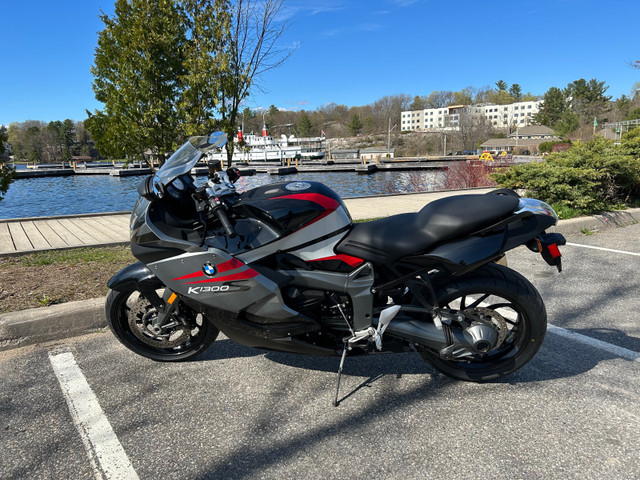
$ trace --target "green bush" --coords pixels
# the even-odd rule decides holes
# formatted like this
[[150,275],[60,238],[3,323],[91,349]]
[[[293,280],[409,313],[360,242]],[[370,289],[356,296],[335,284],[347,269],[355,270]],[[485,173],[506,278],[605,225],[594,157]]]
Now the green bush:
[[635,153],[640,151],[640,128],[626,134],[621,145],[615,145],[613,141],[598,136],[586,143],[578,142],[565,152],[550,153],[545,162],[513,166],[501,172],[491,174],[491,178],[501,186],[514,189],[525,189],[527,195],[543,200],[557,208],[566,215],[596,213],[636,201],[640,195],[640,157]]

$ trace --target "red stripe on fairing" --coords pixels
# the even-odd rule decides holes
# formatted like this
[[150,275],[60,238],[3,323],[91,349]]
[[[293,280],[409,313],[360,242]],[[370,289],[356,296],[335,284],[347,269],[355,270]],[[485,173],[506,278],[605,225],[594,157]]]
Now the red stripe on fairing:
[[217,266],[217,272],[220,273],[227,271],[236,269],[241,267],[245,264],[239,260],[235,259],[237,258],[232,258],[232,259]]
[[338,254],[340,255],[336,255],[317,259],[309,260],[311,262],[338,260],[342,261],[346,263],[352,267],[356,267],[364,262],[364,260],[359,258],[342,254]]
[[310,201],[319,205],[328,210],[335,211],[340,205],[340,203],[334,199],[321,194],[313,193],[303,193],[299,194],[295,194],[276,197],[272,197],[271,200],[284,199]]
[[184,284],[193,284],[206,283],[221,282],[250,279],[256,277],[260,273],[250,268],[238,273],[209,279],[192,282],[187,282]]
[[202,271],[198,271],[183,276],[172,279],[172,281],[177,281],[182,280],[199,277],[204,276],[204,274]]
[[[233,258],[230,260],[222,263],[216,266],[217,273],[222,273],[227,271],[236,269],[241,267],[245,264],[239,260],[235,258]],[[205,275],[202,270],[172,279],[172,281],[186,280],[193,278],[204,277]]]

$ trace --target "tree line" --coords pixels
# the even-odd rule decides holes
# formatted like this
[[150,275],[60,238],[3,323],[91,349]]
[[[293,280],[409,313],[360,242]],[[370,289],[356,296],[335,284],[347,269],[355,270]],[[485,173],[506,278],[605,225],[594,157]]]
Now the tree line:
[[62,121],[41,122],[43,121],[30,120],[23,122],[12,122],[6,130],[6,141],[9,147],[5,153],[6,156],[13,155],[15,161],[42,162],[48,163],[66,162],[71,160],[72,156],[90,156],[96,158],[98,154],[90,134],[82,121],[74,121],[69,118]]
[[629,96],[624,94],[619,98],[613,101],[611,96],[605,95],[608,88],[604,81],[579,79],[568,84],[565,88],[551,87],[543,96],[539,112],[533,120],[553,129],[559,137],[586,139],[590,137],[593,131],[593,127],[609,122],[615,122],[640,118],[640,82],[636,82],[633,86]]

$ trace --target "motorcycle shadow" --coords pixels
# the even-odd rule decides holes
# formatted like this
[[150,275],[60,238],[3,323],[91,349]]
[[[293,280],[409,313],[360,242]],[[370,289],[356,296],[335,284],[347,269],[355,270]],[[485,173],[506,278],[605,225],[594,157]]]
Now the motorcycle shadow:
[[[589,345],[569,340],[549,332],[541,349],[532,361],[519,370],[503,378],[490,382],[495,383],[516,384],[570,378],[586,373],[602,362],[623,358],[618,355]],[[362,377],[363,381],[357,390],[371,385],[383,377],[391,375],[399,379],[404,375],[429,375],[432,381],[443,382],[456,382],[433,368],[416,353],[353,355],[347,356],[343,371],[343,377]],[[271,351],[244,346],[223,338],[214,343],[198,360],[206,361],[263,356],[270,361],[293,368],[330,373],[337,373],[340,357],[322,357]],[[640,339],[630,337],[620,330],[612,329],[584,329],[575,332],[635,351],[640,351]]]
[[[430,375],[434,380],[437,376],[440,380],[449,381],[448,377],[442,375],[429,365],[416,353],[410,353],[359,355],[347,355],[342,373],[343,377],[360,377],[364,380],[357,390],[371,385],[383,377],[390,376],[400,379],[404,375]],[[262,356],[270,361],[285,366],[298,369],[337,374],[340,359],[338,355],[325,357],[273,351],[243,346],[225,338],[215,341],[208,351],[198,357],[197,361],[214,361],[226,359],[255,357]]]

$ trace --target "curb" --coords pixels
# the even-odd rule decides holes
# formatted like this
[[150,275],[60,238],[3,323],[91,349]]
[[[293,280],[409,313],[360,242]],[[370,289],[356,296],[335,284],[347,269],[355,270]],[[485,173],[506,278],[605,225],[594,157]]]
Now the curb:
[[621,211],[616,211],[606,212],[602,214],[581,217],[565,220],[560,220],[557,225],[549,229],[550,232],[555,232],[565,234],[572,234],[583,233],[587,230],[590,232],[596,232],[612,228],[617,228],[632,225],[640,222],[640,208],[634,208]]
[[[107,327],[104,307],[105,297],[38,308],[0,314],[0,351],[17,348],[28,345],[70,337],[87,334]],[[565,220],[561,220],[558,225],[548,230],[564,234],[577,234],[586,230],[593,232],[635,224],[640,222],[640,207],[623,211],[608,212],[603,214]]]
[[7,350],[33,344],[86,334],[106,327],[105,298],[95,298],[87,300],[78,301],[38,308],[0,314],[0,351]]

